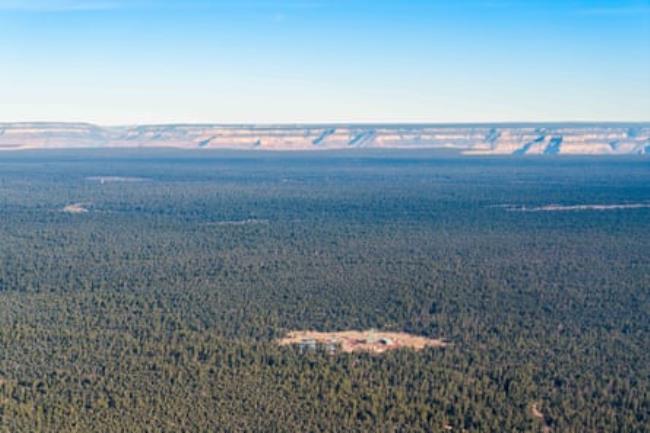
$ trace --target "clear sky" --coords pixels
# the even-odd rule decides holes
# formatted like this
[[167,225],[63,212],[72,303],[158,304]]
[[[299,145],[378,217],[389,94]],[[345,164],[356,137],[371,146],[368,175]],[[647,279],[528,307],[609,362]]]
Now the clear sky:
[[617,121],[650,120],[650,0],[214,0],[0,0],[0,121],[58,120],[118,124],[182,122],[259,123],[329,122],[449,122],[607,120]]

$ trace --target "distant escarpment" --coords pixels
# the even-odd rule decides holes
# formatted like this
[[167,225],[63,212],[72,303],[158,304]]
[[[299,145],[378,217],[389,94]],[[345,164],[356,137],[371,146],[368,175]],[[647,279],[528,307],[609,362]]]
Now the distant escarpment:
[[205,149],[315,150],[326,149],[375,148],[398,149],[453,149],[468,155],[554,155],[558,154],[595,155],[645,154],[650,152],[650,123],[518,124],[394,125],[175,125],[154,125],[107,127],[76,123],[0,123],[0,150],[87,148],[160,148]]

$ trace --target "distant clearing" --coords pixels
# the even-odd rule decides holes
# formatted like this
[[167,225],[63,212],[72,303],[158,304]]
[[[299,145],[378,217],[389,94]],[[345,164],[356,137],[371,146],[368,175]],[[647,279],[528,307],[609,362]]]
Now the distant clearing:
[[206,225],[213,226],[232,226],[255,225],[264,225],[269,224],[269,221],[265,219],[247,219],[243,220],[232,220],[216,221],[207,223]]
[[579,211],[605,211],[614,210],[650,208],[650,203],[627,203],[623,204],[593,204],[571,205],[564,205],[552,204],[532,207],[511,205],[501,205],[497,206],[513,212],[556,212]]
[[402,333],[367,330],[363,331],[322,332],[314,331],[291,331],[285,337],[277,341],[281,345],[298,345],[302,348],[313,348],[317,345],[324,345],[332,351],[337,350],[348,353],[357,352],[383,353],[384,351],[406,348],[418,351],[428,347],[444,347],[448,344],[440,339],[434,339]]
[[544,414],[541,411],[539,407],[539,403],[533,403],[530,408],[531,414],[533,417],[543,422],[544,424],[542,431],[545,433],[547,433],[551,432],[551,427],[546,423]]
[[533,403],[531,406],[531,415],[535,418],[543,420],[544,419],[544,415],[543,414],[540,410],[537,403]]
[[85,207],[86,205],[82,203],[74,203],[76,204],[72,204],[65,206],[62,210],[63,212],[75,214],[87,213],[88,209]]
[[139,182],[143,182],[149,180],[148,178],[135,177],[109,176],[93,176],[85,178],[87,179],[85,180],[98,182],[102,184],[107,183],[118,183]]

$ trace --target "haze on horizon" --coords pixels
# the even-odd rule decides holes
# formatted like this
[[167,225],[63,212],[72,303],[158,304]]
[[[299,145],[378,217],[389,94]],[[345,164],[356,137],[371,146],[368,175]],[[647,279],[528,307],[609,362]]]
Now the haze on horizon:
[[106,125],[148,123],[489,122],[536,121],[649,121],[650,113],[650,0],[487,1],[471,0],[448,1],[329,0],[155,1],[139,0],[0,0],[0,50],[4,59],[0,74],[0,121],[81,121]]

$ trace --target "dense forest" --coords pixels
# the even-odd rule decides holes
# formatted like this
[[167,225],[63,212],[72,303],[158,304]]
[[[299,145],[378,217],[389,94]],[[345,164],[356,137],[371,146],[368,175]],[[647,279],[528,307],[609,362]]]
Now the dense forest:
[[[650,161],[646,158],[464,158],[433,152],[256,153],[98,150],[0,154],[0,433],[363,432],[650,432],[650,208],[525,212],[507,206],[650,203]],[[371,328],[398,331],[445,339],[450,345],[421,351],[399,350],[381,354],[305,352],[275,344],[287,331],[305,329],[328,331]],[[62,211],[77,203],[81,212]]]

